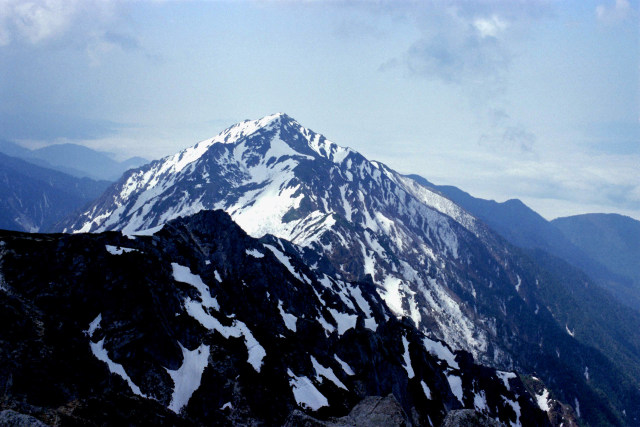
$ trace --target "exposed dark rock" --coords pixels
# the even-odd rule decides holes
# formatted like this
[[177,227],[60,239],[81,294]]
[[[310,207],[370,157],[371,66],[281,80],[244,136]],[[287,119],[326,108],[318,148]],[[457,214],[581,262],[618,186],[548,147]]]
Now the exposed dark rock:
[[410,425],[406,415],[398,402],[392,394],[385,397],[371,396],[367,397],[352,409],[347,419],[354,422],[350,425],[367,427],[382,426],[388,426],[401,427]]
[[355,406],[347,416],[339,418],[332,418],[325,421],[319,420],[298,410],[294,410],[285,423],[284,427],[376,427],[380,426],[391,427],[402,427],[411,425],[401,406],[392,394],[386,397],[374,396],[368,396]]
[[453,410],[448,413],[442,423],[441,427],[504,427],[504,424],[492,419],[487,416],[472,409],[462,409],[458,410]]
[[0,426],[7,427],[46,427],[48,426],[36,418],[32,416],[19,413],[12,410],[2,410],[0,413]]

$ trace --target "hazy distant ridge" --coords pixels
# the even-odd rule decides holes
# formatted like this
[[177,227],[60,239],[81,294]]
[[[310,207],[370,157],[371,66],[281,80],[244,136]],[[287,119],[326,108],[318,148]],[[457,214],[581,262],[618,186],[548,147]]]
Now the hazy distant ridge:
[[34,150],[30,150],[17,144],[7,141],[0,141],[0,153],[20,158],[34,164],[56,170],[80,178],[86,177],[98,180],[116,181],[127,169],[141,166],[149,161],[141,157],[133,157],[123,161],[114,160],[111,153],[102,152],[77,144],[56,144]]

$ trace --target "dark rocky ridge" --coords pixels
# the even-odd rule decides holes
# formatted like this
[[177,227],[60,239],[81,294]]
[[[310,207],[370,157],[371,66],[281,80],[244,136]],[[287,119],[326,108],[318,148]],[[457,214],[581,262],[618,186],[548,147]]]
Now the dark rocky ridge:
[[[548,425],[548,420],[517,376],[508,380],[508,387],[493,369],[476,365],[468,352],[455,352],[455,362],[441,359],[425,349],[424,337],[409,320],[395,320],[370,283],[351,284],[317,276],[300,259],[294,246],[269,236],[261,241],[250,238],[222,212],[203,212],[192,217],[172,221],[153,236],[127,237],[116,231],[93,235],[33,235],[10,232],[0,232],[0,322],[0,390],[4,391],[0,407],[31,415],[51,425],[134,425],[142,421],[157,425],[184,425],[258,423],[282,424],[294,410],[303,410],[318,419],[346,416],[365,397],[394,395],[412,425],[439,425],[449,410],[473,407],[483,394],[487,414],[507,424],[519,420],[525,425]],[[209,353],[200,384],[178,415],[166,408],[172,403],[174,384],[169,372],[182,367],[184,350],[193,351],[206,345]],[[217,329],[207,328],[187,311],[191,300],[224,328],[244,324],[265,352],[259,370],[247,358],[254,349],[243,336],[225,338]],[[295,402],[291,381],[303,378],[328,400],[316,411]],[[219,310],[203,306],[203,297],[193,285],[175,280],[175,262],[201,278],[219,305]],[[150,399],[135,395],[131,386],[93,355],[91,345],[103,345],[111,362],[121,364],[134,385]],[[356,324],[340,334],[331,310],[357,317]],[[279,306],[297,318],[295,333],[285,325]],[[447,376],[461,379],[462,403],[453,393]],[[278,248],[294,268],[291,272],[265,244]],[[330,368],[344,389],[320,372]],[[329,332],[318,320],[321,316],[335,331]],[[351,376],[334,355],[354,370]],[[135,249],[114,256],[107,248],[116,253],[123,248]],[[427,399],[421,380],[428,388],[432,398]],[[375,333],[372,329],[369,318],[378,323]],[[518,416],[512,406],[520,407]]]

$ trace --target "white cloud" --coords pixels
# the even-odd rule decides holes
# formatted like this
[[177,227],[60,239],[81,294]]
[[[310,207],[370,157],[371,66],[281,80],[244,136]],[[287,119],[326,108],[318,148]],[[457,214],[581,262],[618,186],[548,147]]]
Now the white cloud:
[[[489,128],[482,130],[480,142],[485,148],[497,151],[504,150],[522,155],[533,152],[537,138],[534,132],[526,127],[518,117],[513,118],[505,111],[510,108],[505,100],[510,84],[512,64],[528,35],[533,29],[534,24],[547,16],[553,5],[543,1],[532,1],[524,4],[507,1],[480,2],[451,0],[447,2],[425,2],[411,3],[413,9],[407,12],[414,20],[419,35],[403,55],[386,61],[379,68],[385,72],[393,72],[400,68],[406,68],[411,74],[433,81],[442,82],[465,97],[477,117],[478,122],[488,124]],[[501,118],[494,117],[497,110],[502,112]]]
[[547,16],[553,8],[553,4],[545,0],[518,2],[497,0],[487,1],[450,0],[450,1],[429,1],[404,3],[406,16],[414,21],[420,35],[410,47],[402,59],[410,71],[418,75],[464,86],[470,86],[488,92],[500,92],[505,86],[506,72],[510,68],[512,59],[520,47],[518,43],[532,30],[535,23]]
[[612,6],[598,5],[596,8],[596,15],[599,21],[605,24],[614,24],[625,20],[631,16],[632,10],[631,6],[628,0],[615,0],[615,2]]
[[78,10],[79,0],[38,0],[34,1],[12,0],[1,0],[0,5],[0,45],[7,45],[16,37],[25,39],[30,43],[35,44],[62,34],[69,26]]
[[111,0],[0,0],[0,46],[6,46],[12,43],[24,43],[35,45],[44,43],[70,35],[69,42],[76,45],[89,42],[104,30],[105,23],[110,23],[115,16],[115,11],[119,7],[118,2]]
[[445,7],[435,4],[423,10],[416,23],[423,35],[411,46],[406,56],[406,64],[412,73],[441,80],[448,83],[486,87],[491,89],[503,86],[504,72],[509,66],[511,59],[511,53],[505,44],[496,37],[508,28],[507,21],[496,13],[490,14],[488,18],[470,11],[463,7]]
[[498,35],[506,30],[508,26],[508,23],[496,15],[493,15],[489,18],[477,18],[473,23],[474,27],[476,28],[482,38],[489,37],[496,38]]

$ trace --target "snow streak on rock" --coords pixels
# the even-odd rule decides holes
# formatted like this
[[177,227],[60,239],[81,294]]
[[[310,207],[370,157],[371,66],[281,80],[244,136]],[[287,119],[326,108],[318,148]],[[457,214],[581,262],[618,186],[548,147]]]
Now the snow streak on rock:
[[290,378],[289,381],[295,399],[298,404],[304,408],[308,408],[315,411],[324,406],[328,406],[328,401],[326,397],[320,393],[310,380],[305,376],[297,377],[289,368],[288,373]]
[[194,392],[199,388],[203,371],[208,364],[209,350],[209,346],[204,344],[193,350],[188,350],[179,343],[183,356],[183,364],[176,370],[167,370],[174,383],[174,388],[169,408],[177,413],[186,405]]

